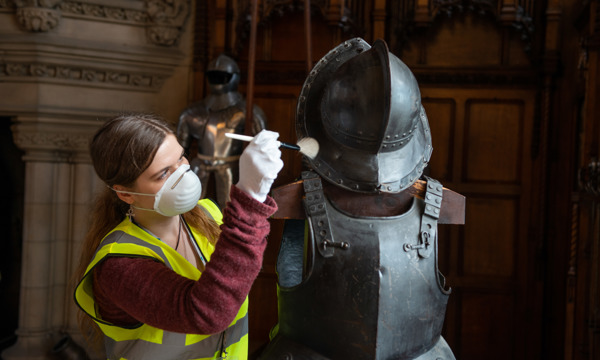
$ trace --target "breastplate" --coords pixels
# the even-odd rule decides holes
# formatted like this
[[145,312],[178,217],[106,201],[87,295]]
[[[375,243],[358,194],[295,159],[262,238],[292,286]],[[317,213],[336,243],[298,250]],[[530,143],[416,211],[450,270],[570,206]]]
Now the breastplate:
[[[337,244],[334,253],[323,256],[318,240],[320,220],[309,216],[304,275],[302,282],[292,287],[280,287],[278,296],[279,314],[279,335],[303,345],[330,359],[414,359],[430,350],[440,339],[449,291],[446,291],[437,268],[437,235],[427,239],[431,251],[425,256],[419,253],[426,202],[415,198],[410,209],[402,215],[382,218],[352,216],[338,209],[328,200],[324,201],[332,240],[328,245]],[[436,234],[438,229],[434,228],[429,233]]]
[[202,139],[199,139],[199,148],[207,160],[210,156],[213,165],[223,162],[225,158],[232,156],[240,155],[243,149],[243,143],[230,139],[225,136],[226,133],[244,133],[244,128],[245,114],[243,109],[236,104],[224,109],[209,112]]

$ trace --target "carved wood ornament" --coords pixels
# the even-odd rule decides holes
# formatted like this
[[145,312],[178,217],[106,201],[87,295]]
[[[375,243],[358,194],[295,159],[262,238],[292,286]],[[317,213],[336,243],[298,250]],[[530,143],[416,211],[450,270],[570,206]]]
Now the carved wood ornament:
[[533,33],[535,29],[532,18],[536,4],[536,0],[416,0],[412,1],[395,1],[390,3],[391,29],[397,35],[398,41],[392,48],[395,53],[400,51],[412,32],[419,28],[431,27],[441,16],[452,17],[460,13],[471,12],[481,15],[488,15],[493,17],[503,26],[511,28],[520,33],[521,38],[524,42],[526,52],[531,50]]
[[[319,15],[323,17],[330,26],[339,27],[345,34],[361,34],[364,32],[359,29],[356,20],[351,12],[352,4],[360,2],[355,0],[310,0],[311,16]],[[284,16],[285,14],[304,11],[305,0],[263,0],[258,2],[257,23],[259,27],[264,26],[276,18]],[[239,54],[246,44],[250,35],[251,21],[251,0],[242,0],[238,2],[238,13],[243,15],[239,16],[236,28],[237,37],[234,54]]]

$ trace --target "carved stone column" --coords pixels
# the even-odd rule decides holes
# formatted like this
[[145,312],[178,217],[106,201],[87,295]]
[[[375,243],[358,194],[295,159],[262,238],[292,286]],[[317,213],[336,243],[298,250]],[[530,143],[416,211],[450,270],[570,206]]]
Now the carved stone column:
[[69,304],[72,300],[70,279],[87,222],[88,208],[98,182],[88,159],[87,150],[88,139],[99,123],[91,120],[65,122],[60,119],[46,118],[42,115],[18,116],[13,126],[14,140],[18,147],[25,151],[26,171],[24,214],[22,275],[19,306],[20,318],[17,343],[2,354],[3,359],[48,359],[48,353],[62,331],[77,334],[74,308]]

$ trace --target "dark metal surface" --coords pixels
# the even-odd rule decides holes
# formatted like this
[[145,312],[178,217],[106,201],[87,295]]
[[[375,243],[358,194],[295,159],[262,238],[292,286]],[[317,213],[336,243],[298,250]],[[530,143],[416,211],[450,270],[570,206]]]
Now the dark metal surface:
[[389,52],[385,42],[378,40],[370,47],[363,39],[355,38],[341,44],[332,50],[317,63],[305,82],[298,102],[296,122],[297,138],[312,137],[319,141],[320,151],[315,159],[308,159],[311,167],[329,182],[352,191],[369,193],[378,192],[398,193],[409,187],[420,177],[429,160],[432,151],[430,131],[426,115],[422,106],[418,85],[412,73],[402,61]]
[[[420,256],[418,251],[405,251],[406,243],[417,248],[421,241],[421,220],[426,211],[426,202],[413,198],[409,210],[401,215],[386,217],[362,217],[349,214],[338,208],[331,201],[326,201],[326,210],[332,232],[332,237],[337,243],[345,242],[350,245],[342,251],[336,251],[331,257],[319,254],[318,218],[308,218],[310,233],[304,247],[304,259],[299,259],[297,249],[294,257],[279,256],[290,262],[289,266],[278,263],[278,275],[292,279],[303,279],[298,283],[289,282],[279,289],[279,336],[332,359],[454,359],[448,345],[439,345],[449,291],[443,287],[443,279],[437,269],[437,240],[435,222],[431,223],[430,254],[426,257]],[[275,359],[281,352],[281,341],[270,343],[261,359]],[[284,243],[288,241],[304,241],[302,237],[287,237],[282,246],[282,252],[299,246]],[[287,273],[296,273],[302,269],[302,276]],[[302,260],[304,267],[297,266]]]
[[377,359],[454,360],[454,355],[441,335],[449,293],[443,275],[438,271],[437,223],[464,223],[464,197],[445,188],[435,179],[419,180],[430,158],[432,150],[428,121],[421,103],[418,85],[411,71],[379,41],[370,46],[359,37],[340,44],[319,61],[306,80],[298,102],[296,124],[297,138],[312,137],[319,141],[319,154],[313,159],[306,159],[313,171],[303,171],[302,181],[272,191],[280,210],[275,216],[294,220],[286,221],[277,264],[279,321],[275,336],[260,357],[264,360],[285,359]]

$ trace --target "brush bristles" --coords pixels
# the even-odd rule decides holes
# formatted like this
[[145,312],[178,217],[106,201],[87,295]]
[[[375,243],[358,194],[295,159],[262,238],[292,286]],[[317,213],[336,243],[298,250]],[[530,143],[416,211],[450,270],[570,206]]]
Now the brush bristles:
[[316,139],[315,139],[311,137],[306,137],[301,139],[300,139],[297,144],[300,148],[300,152],[311,159],[314,159],[317,155],[319,151],[319,145]]

